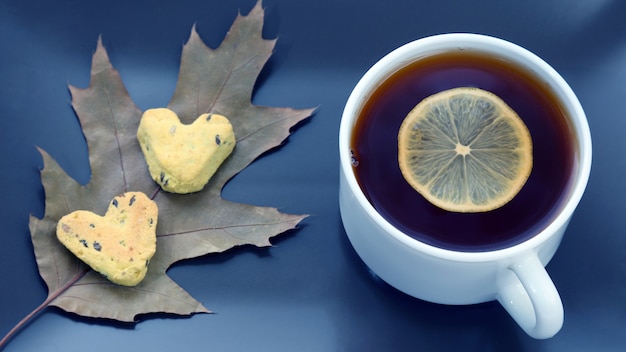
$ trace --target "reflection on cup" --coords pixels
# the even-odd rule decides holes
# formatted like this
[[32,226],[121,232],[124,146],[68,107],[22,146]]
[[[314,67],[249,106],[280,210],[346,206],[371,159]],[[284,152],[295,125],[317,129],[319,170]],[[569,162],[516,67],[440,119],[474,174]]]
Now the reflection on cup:
[[[537,56],[518,46],[496,38],[472,34],[444,34],[414,41],[395,50],[376,63],[359,81],[346,103],[340,127],[340,209],[346,232],[357,253],[377,275],[403,292],[428,301],[447,304],[468,304],[498,300],[528,334],[536,338],[549,338],[559,331],[563,322],[563,308],[558,294],[544,267],[556,251],[570,218],[586,187],[591,165],[591,137],[584,112],[574,93],[557,72]],[[480,88],[496,94],[517,112],[529,129],[533,143],[533,169],[526,184],[514,199],[499,209],[482,213],[461,213],[447,212],[432,205],[412,189],[402,177],[397,162],[397,135],[399,127],[407,113],[424,98],[447,89],[467,86]]]

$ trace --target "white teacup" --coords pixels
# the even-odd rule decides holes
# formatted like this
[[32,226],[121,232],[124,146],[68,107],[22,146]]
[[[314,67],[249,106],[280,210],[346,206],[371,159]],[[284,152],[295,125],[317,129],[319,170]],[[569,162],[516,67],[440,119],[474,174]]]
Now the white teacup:
[[[416,40],[393,51],[379,61],[361,78],[348,99],[341,120],[339,139],[340,173],[340,210],[346,232],[354,248],[366,265],[382,279],[399,290],[423,300],[445,304],[470,304],[498,300],[529,336],[540,339],[552,337],[561,329],[563,322],[563,306],[555,286],[544,267],[554,255],[571,217],[585,190],[591,168],[592,142],[585,114],[576,96],[562,77],[544,61],[529,51],[509,42],[484,35],[466,34],[444,34]],[[512,62],[535,75],[553,91],[568,118],[574,135],[576,160],[569,187],[565,188],[558,212],[546,226],[539,229],[535,235],[520,243],[504,248],[489,251],[467,252],[440,248],[421,242],[400,231],[379,214],[365,196],[356,178],[352,163],[351,140],[353,131],[361,110],[373,91],[389,76],[411,63],[437,53],[470,50],[487,54]],[[390,154],[389,159],[398,157]]]

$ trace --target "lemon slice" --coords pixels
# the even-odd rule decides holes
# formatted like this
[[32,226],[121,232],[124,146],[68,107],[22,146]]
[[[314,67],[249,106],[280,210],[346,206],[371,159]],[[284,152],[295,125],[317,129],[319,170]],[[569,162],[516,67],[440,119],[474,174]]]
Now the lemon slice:
[[434,205],[451,212],[484,212],[496,209],[509,202],[522,188],[529,176],[532,168],[532,143],[529,131],[516,112],[497,96],[487,91],[476,88],[462,87],[448,90],[429,96],[418,104],[404,119],[398,134],[398,161],[403,176],[412,187]]

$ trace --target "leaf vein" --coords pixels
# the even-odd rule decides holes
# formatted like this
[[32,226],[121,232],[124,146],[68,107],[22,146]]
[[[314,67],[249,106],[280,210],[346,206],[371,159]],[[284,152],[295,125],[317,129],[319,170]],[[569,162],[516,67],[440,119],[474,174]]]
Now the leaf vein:
[[290,119],[290,115],[285,117],[277,120],[275,120],[265,125],[263,125],[256,129],[251,131],[247,134],[238,138],[237,137],[237,142],[243,141],[244,140],[257,133],[258,133],[263,130],[273,126],[277,124],[279,124]]
[[208,231],[216,231],[220,230],[224,231],[228,233],[227,229],[240,228],[262,226],[264,227],[269,226],[273,226],[282,224],[290,222],[290,220],[286,220],[282,221],[264,223],[242,224],[210,227],[206,227],[193,229],[190,230],[173,232],[171,233],[157,234],[157,237],[167,237],[179,235],[183,235],[193,233]]
[[[233,64],[231,61],[231,66],[229,70],[228,71],[227,75],[223,81],[221,82],[216,94],[211,102],[208,107],[208,110],[204,112],[206,113],[211,112],[214,108],[230,78],[232,74],[233,70]],[[233,62],[235,61],[234,59]]]
[[[137,286],[133,287],[123,287],[124,290],[135,291],[146,294],[150,295],[154,295],[167,298],[167,299],[181,303],[191,307],[194,305],[190,304],[185,300],[178,299],[172,296],[168,295],[152,290],[142,289]],[[85,286],[83,287],[90,286],[110,286],[119,287],[112,283],[91,282],[93,283],[74,284],[74,286]],[[72,297],[79,299],[81,296],[72,296],[68,295],[67,298]],[[88,300],[83,298],[84,301],[91,302]]]
[[105,89],[107,103],[109,110],[109,116],[111,120],[113,129],[113,133],[115,138],[117,150],[119,158],[119,164],[121,171],[123,183],[123,192],[127,192],[128,189],[127,184],[125,169],[123,160],[124,160],[121,144],[119,137],[119,133],[117,123],[110,92],[108,85]]

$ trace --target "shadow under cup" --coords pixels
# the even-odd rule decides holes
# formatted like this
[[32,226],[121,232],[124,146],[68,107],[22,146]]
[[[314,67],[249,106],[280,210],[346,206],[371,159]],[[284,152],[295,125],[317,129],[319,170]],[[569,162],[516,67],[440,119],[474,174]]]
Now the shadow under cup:
[[[468,252],[498,250],[523,242],[546,228],[562,210],[578,166],[579,147],[575,130],[557,94],[537,75],[510,61],[475,50],[457,49],[424,57],[401,68],[387,77],[369,92],[359,111],[350,140],[352,169],[363,194],[378,213],[396,228],[419,241],[445,249]],[[533,143],[533,169],[523,188],[512,200],[502,207],[488,212],[472,213],[449,212],[432,205],[406,182],[398,165],[397,135],[404,118],[420,101],[433,94],[456,87],[477,87],[494,93],[516,111],[529,129]]]

